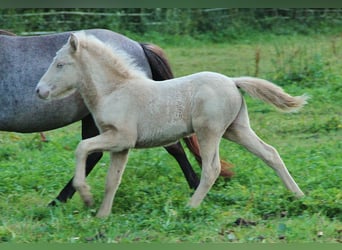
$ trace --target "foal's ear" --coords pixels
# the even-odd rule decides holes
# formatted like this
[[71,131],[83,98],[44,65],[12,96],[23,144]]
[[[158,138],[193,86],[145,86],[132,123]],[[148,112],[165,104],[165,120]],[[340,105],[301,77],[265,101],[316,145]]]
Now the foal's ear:
[[79,41],[76,35],[75,34],[71,34],[69,39],[69,43],[71,47],[71,49],[74,53],[75,52],[78,50],[79,45]]

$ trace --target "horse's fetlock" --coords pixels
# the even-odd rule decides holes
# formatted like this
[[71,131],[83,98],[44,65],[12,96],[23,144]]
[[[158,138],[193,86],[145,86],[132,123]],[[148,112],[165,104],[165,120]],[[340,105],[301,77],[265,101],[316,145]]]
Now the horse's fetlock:
[[87,184],[85,183],[83,182],[85,181],[79,181],[75,178],[77,177],[74,177],[73,182],[73,186],[77,191],[81,192],[82,190],[87,188]]
[[97,212],[96,217],[99,218],[103,218],[109,216],[110,212],[110,211],[101,210],[101,209]]
[[191,208],[195,208],[199,207],[200,203],[201,205],[202,199],[200,199],[192,197],[187,204],[187,206]]
[[85,205],[85,206],[89,207],[92,207],[94,204],[94,202],[91,194],[86,195],[88,196],[82,197],[82,198]]
[[84,203],[87,207],[91,207],[94,204],[93,199],[93,198],[90,192],[90,187],[86,184],[82,184],[84,185],[75,186],[75,189],[79,192],[80,196]]

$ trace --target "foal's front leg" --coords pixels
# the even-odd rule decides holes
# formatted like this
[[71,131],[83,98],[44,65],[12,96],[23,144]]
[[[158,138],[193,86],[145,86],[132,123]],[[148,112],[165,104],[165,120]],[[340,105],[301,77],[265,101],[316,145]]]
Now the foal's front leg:
[[85,171],[86,164],[86,160],[88,155],[94,152],[103,151],[108,151],[115,146],[115,140],[113,132],[109,131],[104,132],[104,133],[94,137],[81,141],[78,145],[75,153],[76,157],[76,166],[75,175],[73,181],[73,185],[80,195],[82,199],[87,206],[91,206],[93,203],[93,199],[89,187],[86,183],[86,169]]
[[117,153],[111,152],[111,164],[109,169],[108,170],[106,182],[105,195],[100,208],[97,214],[97,217],[105,217],[109,215],[111,211],[112,206],[115,194],[121,182],[121,179],[127,162],[128,156],[128,150],[124,150],[124,151]]

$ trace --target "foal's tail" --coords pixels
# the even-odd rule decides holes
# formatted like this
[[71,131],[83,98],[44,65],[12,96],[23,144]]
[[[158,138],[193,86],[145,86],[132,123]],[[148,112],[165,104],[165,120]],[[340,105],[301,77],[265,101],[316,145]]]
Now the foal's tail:
[[266,80],[258,78],[248,77],[240,77],[236,78],[232,78],[232,79],[238,87],[242,89],[246,92],[251,96],[262,100],[265,102],[270,104],[283,111],[288,112],[292,112],[298,110],[302,107],[307,103],[308,96],[304,94],[305,95],[299,96],[292,96],[288,94],[280,87]]
[[[160,81],[174,78],[172,71],[165,54],[161,48],[156,45],[147,43],[139,43],[143,49],[147,59],[150,65],[153,80]],[[185,142],[190,151],[194,156],[197,162],[201,165],[202,161],[200,153],[198,141],[196,136],[192,136],[184,139]],[[221,173],[220,175],[227,178],[231,178],[234,174],[230,169],[234,166],[232,164],[221,160]]]

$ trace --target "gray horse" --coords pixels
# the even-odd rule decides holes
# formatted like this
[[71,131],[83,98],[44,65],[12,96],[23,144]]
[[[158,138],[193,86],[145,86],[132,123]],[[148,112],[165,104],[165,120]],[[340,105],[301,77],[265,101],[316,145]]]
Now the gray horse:
[[[35,88],[36,84],[47,69],[57,51],[68,39],[70,32],[61,33],[49,35],[24,37],[18,36],[13,36],[9,33],[0,32],[0,130],[27,133],[46,131],[62,127],[77,121],[82,120],[82,139],[97,136],[99,132],[92,118],[78,93],[58,101],[44,102],[35,95]],[[85,32],[95,36],[102,41],[111,44],[125,51],[134,58],[136,64],[146,72],[149,77],[155,80],[165,80],[173,77],[169,64],[159,48],[149,44],[140,44],[120,34],[108,30],[94,29]],[[191,188],[197,188],[199,180],[191,166],[180,143],[179,142],[165,148],[178,162]],[[56,205],[56,201],[65,202],[74,195],[75,190],[72,186],[72,178],[50,205]],[[87,159],[86,170],[87,176],[102,156],[102,153],[93,153]],[[200,163],[196,140],[190,137],[186,142],[191,151]]]

